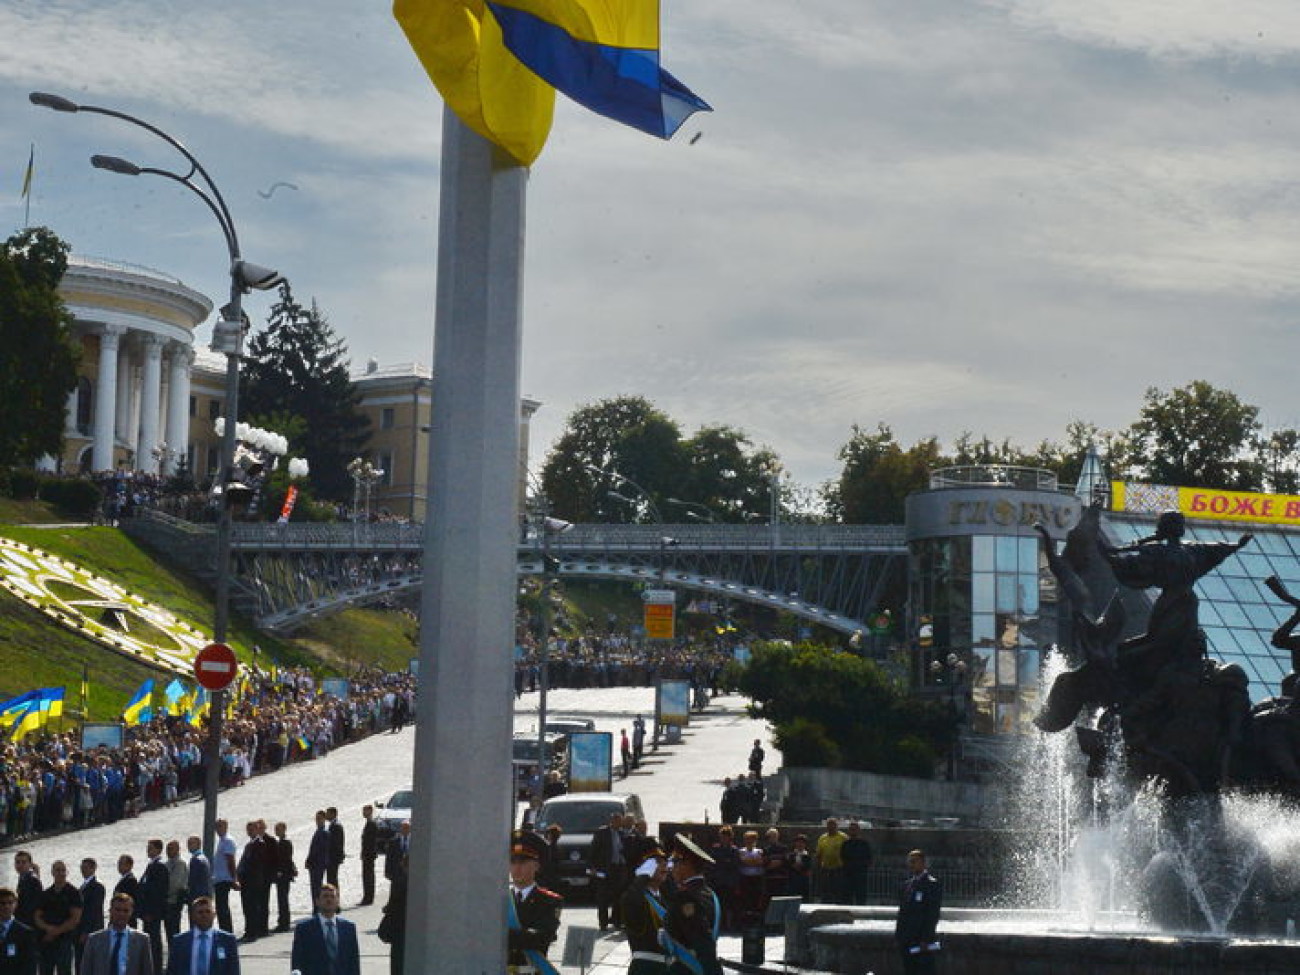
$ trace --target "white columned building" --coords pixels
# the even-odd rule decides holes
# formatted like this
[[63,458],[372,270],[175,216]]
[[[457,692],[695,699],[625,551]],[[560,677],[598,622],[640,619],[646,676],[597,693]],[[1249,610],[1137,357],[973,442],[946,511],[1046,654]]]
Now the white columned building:
[[[66,448],[60,466],[66,473],[124,469],[170,474],[189,456],[191,375],[196,331],[212,312],[212,301],[168,274],[129,264],[72,256],[59,291],[74,319],[73,334],[83,351],[80,381],[68,404]],[[166,403],[163,399],[164,353],[166,357]]]

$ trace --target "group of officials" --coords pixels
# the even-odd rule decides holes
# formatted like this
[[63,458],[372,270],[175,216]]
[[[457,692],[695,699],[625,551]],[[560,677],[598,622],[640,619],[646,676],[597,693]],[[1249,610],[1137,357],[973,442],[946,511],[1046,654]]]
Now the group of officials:
[[[156,963],[155,937],[135,927],[136,902],[129,893],[114,893],[109,900],[107,923],[89,935],[78,953],[78,975],[240,975],[239,942],[231,933],[216,926],[216,908],[213,898],[201,895],[189,904],[190,927],[171,941],[165,970]],[[320,891],[315,914],[295,925],[290,964],[295,970],[312,975],[361,975],[359,945],[355,924],[338,916],[339,901],[337,889],[326,883]],[[52,961],[49,948],[61,935],[45,918],[46,900],[37,911],[37,929],[16,917],[20,897],[14,889],[0,886],[0,975],[40,975],[71,973],[71,960]]]
[[[671,860],[657,841],[649,838],[629,851],[632,876],[619,897],[620,913],[631,951],[629,975],[684,975],[690,973],[721,975],[716,948],[720,918],[719,902],[704,878],[704,869],[713,861],[691,838],[679,833],[675,837]],[[537,884],[537,875],[549,852],[544,838],[527,830],[514,833],[511,844],[508,949],[508,971],[513,975],[550,975],[554,970],[546,959],[546,952],[558,936],[563,900],[561,896]]]
[[[179,841],[148,840],[144,867],[137,878],[134,858],[126,853],[118,858],[115,878],[100,882],[97,861],[87,857],[80,862],[80,884],[69,883],[67,864],[58,860],[50,865],[51,884],[45,888],[30,854],[21,849],[14,856],[15,888],[0,888],[0,974],[74,975],[134,975],[224,975],[239,972],[238,945],[270,934],[270,892],[277,890],[277,933],[290,931],[289,887],[297,876],[293,846],[284,823],[276,823],[273,836],[262,819],[246,823],[247,841],[240,852],[225,820],[217,820],[215,854],[210,862],[197,835],[188,838],[189,859],[182,859]],[[359,975],[359,950],[354,926],[334,916],[339,908],[338,868],[344,857],[344,832],[334,808],[316,813],[317,826],[305,864],[311,878],[314,915],[293,928],[295,966],[314,975]],[[245,933],[236,941],[229,901],[234,890],[239,892],[245,920]],[[366,820],[372,837],[367,904],[373,900],[373,824]],[[188,906],[189,930],[182,933],[180,924]],[[308,964],[296,965],[300,954]],[[326,963],[312,962],[318,954]]]

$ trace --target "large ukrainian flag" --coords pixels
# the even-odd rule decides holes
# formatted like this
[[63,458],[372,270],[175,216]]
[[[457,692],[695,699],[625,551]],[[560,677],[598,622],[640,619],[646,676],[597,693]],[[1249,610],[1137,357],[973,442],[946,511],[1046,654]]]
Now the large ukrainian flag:
[[26,714],[32,704],[39,701],[41,693],[39,690],[32,690],[11,698],[0,704],[0,729],[8,731]]
[[153,716],[152,709],[152,697],[154,689],[154,679],[146,679],[129,702],[123,712],[124,723],[128,726],[134,726],[151,721]]
[[12,726],[10,733],[13,741],[20,741],[28,734],[48,727],[50,720],[62,716],[65,687],[43,688],[35,693],[39,696],[30,702],[27,708]]
[[530,165],[540,152],[550,131],[555,87],[591,110],[663,138],[669,138],[690,114],[710,107],[659,66],[659,0],[394,0],[394,13],[434,84],[463,123],[507,152],[522,165]]

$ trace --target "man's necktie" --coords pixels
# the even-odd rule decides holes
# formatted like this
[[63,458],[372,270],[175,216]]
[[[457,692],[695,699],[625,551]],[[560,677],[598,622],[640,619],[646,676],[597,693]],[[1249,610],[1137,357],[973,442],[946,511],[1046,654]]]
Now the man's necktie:
[[337,934],[334,919],[328,919],[325,923],[325,936],[327,951],[331,964],[337,956],[338,947],[337,942]]
[[199,931],[198,935],[196,965],[194,975],[208,975],[209,970],[210,950],[208,943],[209,931]]
[[123,931],[117,931],[114,936],[113,959],[112,973],[115,975],[124,970],[125,966],[124,964],[125,960],[124,954],[125,950],[125,935]]

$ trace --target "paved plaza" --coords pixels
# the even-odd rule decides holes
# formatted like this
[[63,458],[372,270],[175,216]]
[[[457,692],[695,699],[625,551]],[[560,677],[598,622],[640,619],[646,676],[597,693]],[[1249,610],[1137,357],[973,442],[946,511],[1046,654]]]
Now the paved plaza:
[[[244,821],[257,818],[286,822],[301,872],[290,899],[295,920],[309,913],[306,872],[302,867],[316,809],[336,805],[347,834],[348,857],[339,872],[345,914],[360,930],[363,975],[384,975],[388,970],[388,949],[375,935],[387,896],[387,883],[379,880],[375,906],[353,907],[360,898],[359,838],[362,806],[409,784],[415,731],[410,727],[397,735],[379,734],[317,760],[254,779],[221,795],[220,815],[231,822],[231,833],[242,846]],[[641,768],[626,780],[616,780],[614,788],[639,793],[653,832],[661,820],[717,821],[722,777],[743,772],[754,737],[763,739],[771,770],[778,762],[765,725],[747,717],[744,698],[727,696],[716,699],[704,714],[694,714],[680,744],[647,751]],[[139,875],[148,838],[179,839],[201,832],[202,803],[188,800],[174,808],[150,812],[139,818],[26,843],[48,884],[49,864],[58,858],[67,861],[74,876],[81,857],[92,856],[100,863],[100,878],[111,891],[117,857],[126,851],[135,857]],[[599,730],[617,733],[640,714],[654,720],[654,688],[554,689],[548,695],[548,712],[591,717]],[[249,975],[288,975],[291,934],[276,934],[241,947],[242,970]],[[627,971],[628,953],[620,933],[601,935],[589,973],[600,975]],[[577,904],[567,907],[560,939],[550,955],[561,955],[568,927],[596,927],[594,906]],[[516,731],[536,728],[537,694],[526,694],[515,702]],[[0,883],[14,883],[11,854],[0,859]],[[237,893],[230,898],[237,934],[243,930]],[[739,956],[739,939],[730,939],[723,952],[733,958]],[[559,966],[564,975],[577,975],[579,968]],[[509,772],[503,769],[503,788]]]

